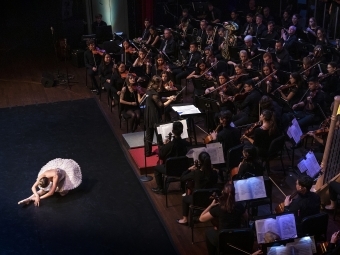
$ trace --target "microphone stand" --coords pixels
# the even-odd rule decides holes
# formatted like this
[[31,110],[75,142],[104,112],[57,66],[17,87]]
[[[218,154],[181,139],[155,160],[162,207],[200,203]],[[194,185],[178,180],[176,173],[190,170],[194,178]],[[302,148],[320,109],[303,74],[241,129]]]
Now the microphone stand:
[[67,62],[67,40],[66,38],[64,39],[65,45],[65,63],[64,61],[66,72],[66,83],[65,83],[66,85],[65,90],[68,87],[71,91],[71,87],[70,83],[77,83],[79,82],[75,81],[70,82],[69,80],[74,78],[74,75],[70,75],[70,77],[69,77],[67,64],[66,60]]
[[57,67],[57,72],[56,74],[58,80],[62,75],[60,73],[60,65],[58,59],[58,55],[57,51],[55,38],[54,29],[53,27],[49,28],[51,29],[52,37],[52,43],[54,50],[55,54],[55,58]]
[[[146,153],[146,134],[145,136],[146,131],[146,127],[145,122],[146,124],[145,117],[145,113],[144,115],[144,122],[143,124],[144,128],[143,133],[144,149],[144,161],[145,171],[145,175],[141,176],[140,179],[143,182],[148,182],[152,180],[153,180],[153,178],[152,176],[148,176],[147,172],[147,168]],[[144,101],[141,101],[142,104],[147,101],[145,100],[148,95],[146,95]],[[144,112],[145,112],[146,104],[147,103],[143,104],[145,105]]]

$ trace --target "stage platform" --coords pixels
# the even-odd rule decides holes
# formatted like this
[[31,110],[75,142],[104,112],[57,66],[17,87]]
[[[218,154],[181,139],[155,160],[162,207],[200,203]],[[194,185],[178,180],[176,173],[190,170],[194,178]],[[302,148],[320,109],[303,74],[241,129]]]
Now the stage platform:
[[[123,137],[129,149],[143,147],[144,145],[144,136],[143,131],[139,132],[129,133],[122,134]],[[158,144],[157,143],[156,135],[154,135],[153,142],[154,145]]]
[[153,167],[156,166],[159,158],[158,157],[158,146],[154,146],[153,145],[152,150],[155,155],[153,155],[149,157],[146,158],[146,165],[145,167],[144,151],[144,147],[135,148],[129,149],[129,152],[138,169],[140,174],[142,175],[146,174],[145,173],[146,170],[148,174],[152,174],[154,171],[153,172]]

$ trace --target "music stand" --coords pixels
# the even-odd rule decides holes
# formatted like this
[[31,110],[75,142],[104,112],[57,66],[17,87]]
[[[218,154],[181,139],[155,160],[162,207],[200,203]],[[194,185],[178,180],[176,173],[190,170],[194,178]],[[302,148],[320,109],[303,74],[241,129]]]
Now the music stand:
[[194,87],[195,93],[196,91],[195,95],[203,95],[205,94],[205,90],[210,87],[214,87],[214,81],[203,79],[194,79],[196,78],[192,79],[192,80]]
[[[216,113],[220,112],[220,107],[217,100],[211,99],[212,98],[207,98],[203,96],[195,96],[195,99],[196,107],[200,109],[204,109],[204,111],[206,115],[206,125],[209,129],[209,121],[211,117],[210,113]],[[212,117],[214,117],[213,115]]]

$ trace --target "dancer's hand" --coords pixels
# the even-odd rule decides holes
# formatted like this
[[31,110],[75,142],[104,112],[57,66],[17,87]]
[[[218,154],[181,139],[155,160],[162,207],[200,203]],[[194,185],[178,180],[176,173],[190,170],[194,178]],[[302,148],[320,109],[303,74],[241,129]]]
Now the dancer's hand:
[[39,208],[40,197],[36,197],[34,200],[35,207],[36,206],[38,206]]

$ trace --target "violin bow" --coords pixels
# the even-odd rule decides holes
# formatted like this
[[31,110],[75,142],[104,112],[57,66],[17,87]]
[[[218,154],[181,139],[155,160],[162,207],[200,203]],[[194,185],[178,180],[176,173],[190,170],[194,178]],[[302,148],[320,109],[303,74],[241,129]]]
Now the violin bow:
[[244,253],[248,255],[252,255],[252,254],[239,248],[235,246],[230,244],[231,243],[227,243],[227,245],[231,247]]
[[270,176],[269,178],[272,182],[284,196],[287,197],[287,196],[281,189],[274,181]]

